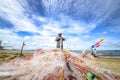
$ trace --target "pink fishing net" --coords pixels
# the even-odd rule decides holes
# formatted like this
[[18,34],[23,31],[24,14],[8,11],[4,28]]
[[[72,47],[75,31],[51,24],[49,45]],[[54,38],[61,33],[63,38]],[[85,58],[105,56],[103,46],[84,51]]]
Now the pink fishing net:
[[24,59],[19,58],[12,61],[6,63],[0,64],[0,79],[5,80],[115,80],[114,76],[109,71],[109,73],[98,68],[94,66],[88,62],[81,56],[78,55],[78,54],[65,50],[62,51],[58,49],[51,50],[47,50],[37,49],[33,55],[32,57],[28,57]]

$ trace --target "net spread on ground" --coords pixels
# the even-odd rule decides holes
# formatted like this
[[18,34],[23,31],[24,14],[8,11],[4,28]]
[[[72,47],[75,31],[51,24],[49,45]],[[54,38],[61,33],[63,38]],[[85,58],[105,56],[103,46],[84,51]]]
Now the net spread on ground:
[[115,80],[115,78],[111,72],[105,71],[91,64],[85,59],[81,56],[75,53],[65,50],[61,51],[63,50],[56,49],[50,50],[46,50],[38,49],[32,57],[28,57],[23,59],[19,58],[12,60],[12,61],[0,64],[0,78],[4,80],[38,80]]

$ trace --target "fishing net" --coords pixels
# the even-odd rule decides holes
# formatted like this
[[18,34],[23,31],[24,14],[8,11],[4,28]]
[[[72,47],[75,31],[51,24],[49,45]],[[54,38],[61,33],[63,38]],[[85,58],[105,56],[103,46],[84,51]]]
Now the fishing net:
[[79,56],[76,54],[72,52],[65,50],[62,51],[58,49],[51,50],[47,50],[37,49],[35,53],[32,57],[25,58],[23,59],[19,58],[9,62],[0,64],[0,79],[3,80],[115,80],[114,76],[109,72],[110,73],[103,71],[103,70],[96,67],[86,61],[83,57]]

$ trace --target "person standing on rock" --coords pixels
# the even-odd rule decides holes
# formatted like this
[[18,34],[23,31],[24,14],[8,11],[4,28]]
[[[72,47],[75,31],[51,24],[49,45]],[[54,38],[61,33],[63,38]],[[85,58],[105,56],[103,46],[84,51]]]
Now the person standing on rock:
[[57,41],[57,43],[56,47],[61,49],[62,51],[63,49],[63,41],[66,39],[62,37],[62,33],[60,33],[59,32],[58,37],[56,37],[55,41]]

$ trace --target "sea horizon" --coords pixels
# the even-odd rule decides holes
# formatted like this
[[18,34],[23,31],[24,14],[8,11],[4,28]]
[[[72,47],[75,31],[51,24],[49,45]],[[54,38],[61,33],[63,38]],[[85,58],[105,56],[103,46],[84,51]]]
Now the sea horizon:
[[[100,58],[120,58],[120,50],[97,50],[97,52]],[[80,54],[82,53],[82,50],[68,50],[75,53]],[[35,49],[30,49],[32,50],[23,50],[23,52],[30,52],[34,53],[35,51]],[[19,51],[21,50],[19,49],[4,49],[6,50]],[[89,53],[90,53],[89,49],[88,52]],[[47,49],[46,48],[46,50],[47,50]]]
[[[98,50],[96,51],[100,58],[120,58],[120,50]],[[73,52],[80,54],[82,53],[82,50],[70,50]],[[90,51],[87,52],[90,53]]]

